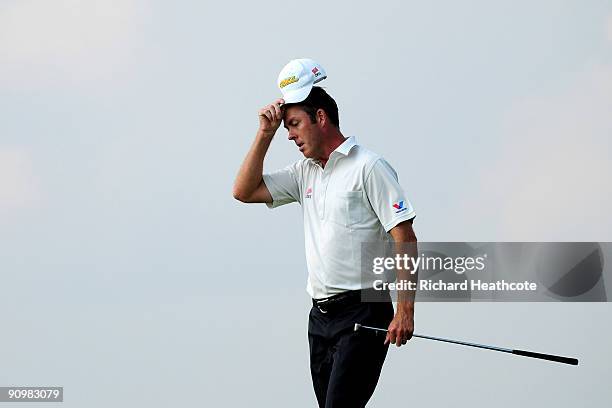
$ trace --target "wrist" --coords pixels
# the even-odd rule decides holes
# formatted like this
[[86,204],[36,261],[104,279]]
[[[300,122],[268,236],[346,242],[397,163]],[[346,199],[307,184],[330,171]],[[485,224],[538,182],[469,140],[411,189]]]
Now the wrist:
[[257,137],[260,138],[268,139],[272,139],[276,132],[274,131],[265,130],[259,129],[257,132]]
[[397,313],[405,314],[411,316],[413,316],[414,312],[414,302],[412,301],[398,301],[397,304]]

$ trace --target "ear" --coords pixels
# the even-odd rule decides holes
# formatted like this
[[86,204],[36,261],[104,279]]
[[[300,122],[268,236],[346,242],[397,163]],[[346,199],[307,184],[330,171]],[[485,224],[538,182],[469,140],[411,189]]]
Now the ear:
[[317,122],[321,127],[325,127],[328,121],[327,115],[323,109],[318,109],[316,113],[316,118]]

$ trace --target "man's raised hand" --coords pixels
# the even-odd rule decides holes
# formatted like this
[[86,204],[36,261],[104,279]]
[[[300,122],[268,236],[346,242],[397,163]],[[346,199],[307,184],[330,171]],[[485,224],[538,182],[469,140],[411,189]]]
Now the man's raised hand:
[[280,125],[282,121],[282,113],[280,105],[284,103],[284,99],[277,99],[271,104],[264,107],[260,109],[258,113],[259,117],[259,131],[269,136],[273,136]]

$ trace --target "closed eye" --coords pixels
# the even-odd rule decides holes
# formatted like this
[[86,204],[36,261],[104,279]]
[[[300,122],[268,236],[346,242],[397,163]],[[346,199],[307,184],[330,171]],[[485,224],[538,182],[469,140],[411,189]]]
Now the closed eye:
[[283,125],[285,129],[289,130],[289,127],[293,127],[297,126],[299,122],[297,121],[293,121],[291,122],[287,125],[286,123]]

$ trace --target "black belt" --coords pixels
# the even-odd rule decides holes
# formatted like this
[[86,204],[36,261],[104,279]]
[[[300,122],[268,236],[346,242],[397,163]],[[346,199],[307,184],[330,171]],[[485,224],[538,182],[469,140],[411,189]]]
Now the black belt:
[[[363,290],[353,290],[344,292],[327,298],[319,299],[312,299],[313,305],[323,313],[326,313],[341,310],[345,308],[362,302],[362,298],[365,301],[373,301],[371,296],[375,295],[375,299],[381,299],[377,301],[388,299],[388,292],[384,291],[382,294],[380,291],[375,291],[372,289],[365,289]],[[387,298],[384,297],[386,294]]]

